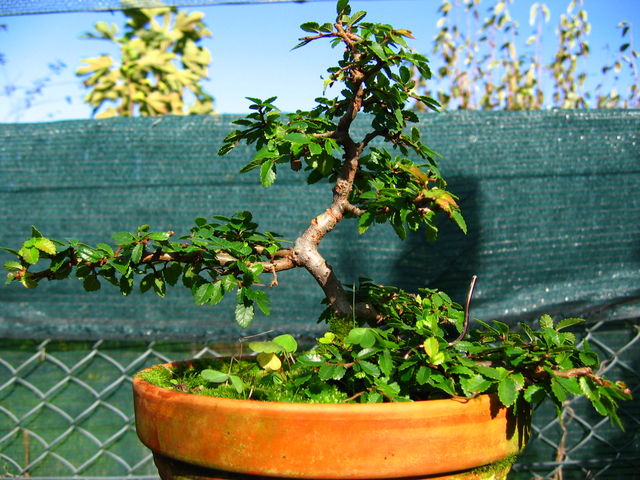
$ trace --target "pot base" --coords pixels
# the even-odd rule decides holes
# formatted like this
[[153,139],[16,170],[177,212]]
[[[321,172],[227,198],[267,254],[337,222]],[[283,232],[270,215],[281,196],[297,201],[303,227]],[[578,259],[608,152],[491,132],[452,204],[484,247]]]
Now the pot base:
[[[154,462],[162,480],[277,480],[285,477],[275,477],[243,474],[210,469],[178,461],[154,452]],[[511,467],[512,461],[502,461],[494,464],[442,476],[414,477],[405,477],[395,480],[506,480]]]
[[134,392],[137,434],[142,441],[156,456],[156,463],[164,480],[267,480],[271,479],[362,480],[437,480],[504,480],[512,460],[523,449],[529,435],[530,409],[519,408],[517,413],[501,404],[497,395],[483,395],[470,399],[449,399],[398,403],[362,404],[311,404],[264,402],[207,397],[158,388],[136,377],[134,381]]

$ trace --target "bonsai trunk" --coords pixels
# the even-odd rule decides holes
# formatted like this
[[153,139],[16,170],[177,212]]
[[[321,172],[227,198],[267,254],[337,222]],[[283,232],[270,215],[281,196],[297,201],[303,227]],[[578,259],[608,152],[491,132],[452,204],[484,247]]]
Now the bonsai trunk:
[[294,243],[293,254],[294,262],[308,271],[314,278],[322,289],[335,316],[341,318],[351,318],[355,316],[364,320],[374,320],[377,316],[377,312],[370,305],[359,303],[355,305],[355,310],[340,281],[319,251],[318,248],[325,235],[333,230],[342,219],[345,213],[350,213],[358,217],[363,213],[348,201],[359,165],[360,157],[365,147],[376,134],[367,137],[360,143],[355,143],[348,132],[362,105],[364,93],[364,75],[359,71],[355,71],[352,76],[358,79],[353,88],[354,95],[349,101],[347,110],[340,120],[337,128],[330,136],[344,148],[344,161],[333,191],[333,199],[331,205],[323,213],[311,220],[310,226]]

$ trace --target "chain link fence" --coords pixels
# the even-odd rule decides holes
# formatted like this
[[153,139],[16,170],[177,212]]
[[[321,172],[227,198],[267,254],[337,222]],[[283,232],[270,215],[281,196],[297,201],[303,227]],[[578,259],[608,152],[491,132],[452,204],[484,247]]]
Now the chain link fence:
[[0,340],[0,454],[4,475],[36,478],[107,477],[157,478],[157,473],[149,452],[137,439],[133,414],[131,378],[139,371],[154,364],[169,362],[184,356],[198,357],[219,354],[205,346],[168,344],[96,341],[86,342]]
[[[187,358],[233,354],[227,346],[177,343],[96,341],[86,342],[0,340],[0,461],[3,475],[37,478],[158,478],[150,453],[136,438],[130,381],[135,373],[151,365]],[[619,412],[626,432],[594,413],[588,401],[582,398],[569,401],[562,424],[556,417],[555,407],[546,401],[535,414],[530,443],[516,463],[509,479],[586,479],[640,478],[640,403],[637,399],[623,404]],[[586,327],[582,333],[603,361],[601,372],[613,378],[623,378],[637,397],[640,393],[640,371],[638,352],[640,337],[640,321],[601,322]]]

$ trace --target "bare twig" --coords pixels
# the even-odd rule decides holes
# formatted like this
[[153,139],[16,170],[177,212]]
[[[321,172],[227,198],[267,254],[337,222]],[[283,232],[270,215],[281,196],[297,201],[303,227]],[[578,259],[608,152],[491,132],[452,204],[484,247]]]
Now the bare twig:
[[468,294],[466,303],[465,308],[465,315],[463,329],[460,335],[453,341],[449,343],[449,346],[452,346],[462,340],[467,335],[469,324],[469,310],[472,297],[477,277],[478,276],[473,276]]

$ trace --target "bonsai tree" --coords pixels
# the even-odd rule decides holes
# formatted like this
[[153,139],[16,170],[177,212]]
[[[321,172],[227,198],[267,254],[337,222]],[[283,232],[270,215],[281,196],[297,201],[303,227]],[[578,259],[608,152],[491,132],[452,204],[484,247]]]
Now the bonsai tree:
[[[422,142],[419,128],[409,126],[419,120],[410,107],[417,101],[436,111],[439,105],[431,97],[415,94],[413,68],[425,79],[431,75],[426,57],[407,48],[411,32],[382,24],[364,22],[365,12],[352,13],[348,0],[338,0],[335,23],[305,23],[298,48],[317,41],[327,41],[344,52],[337,66],[329,68],[324,87],[343,86],[336,98],[319,97],[313,110],[283,114],[274,106],[275,99],[251,99],[251,114],[233,122],[238,128],[227,135],[218,154],[224,155],[245,141],[257,151],[240,173],[256,171],[263,186],[272,188],[282,167],[299,171],[309,183],[324,182],[333,195],[291,247],[285,247],[276,234],[260,231],[247,210],[229,217],[197,218],[189,233],[153,232],[148,225],[113,235],[114,247],[102,242],[93,247],[76,241],[61,242],[44,237],[36,228],[18,250],[6,249],[18,258],[5,264],[9,283],[17,282],[32,290],[42,281],[78,277],[87,291],[97,291],[107,281],[128,296],[139,276],[139,290],[165,297],[166,287],[182,283],[193,295],[196,305],[216,305],[227,295],[236,299],[235,320],[243,328],[253,322],[255,307],[269,315],[268,283],[274,291],[288,269],[305,268],[324,292],[326,307],[320,318],[328,323],[328,330],[312,351],[292,357],[298,346],[290,334],[248,345],[259,354],[260,373],[241,367],[209,368],[187,381],[170,377],[169,386],[195,392],[208,382],[219,386],[218,395],[288,401],[361,402],[405,401],[449,397],[471,397],[484,393],[496,393],[505,406],[518,406],[522,401],[537,404],[548,395],[560,412],[568,394],[586,395],[598,412],[621,424],[616,414],[617,401],[631,398],[623,383],[613,383],[597,375],[598,359],[585,340],[578,349],[575,335],[565,330],[583,320],[570,318],[555,323],[550,316],[542,316],[538,332],[524,324],[514,333],[505,323],[477,321],[481,328],[469,331],[469,310],[475,277],[464,307],[434,288],[411,293],[363,279],[351,289],[343,285],[321,254],[322,239],[342,221],[352,221],[363,235],[374,223],[389,223],[402,240],[423,225],[429,242],[437,238],[436,218],[443,215],[465,232],[467,228],[454,194],[449,192],[438,168],[437,155]],[[371,126],[366,134],[356,139],[351,128],[356,117],[363,114]]]

